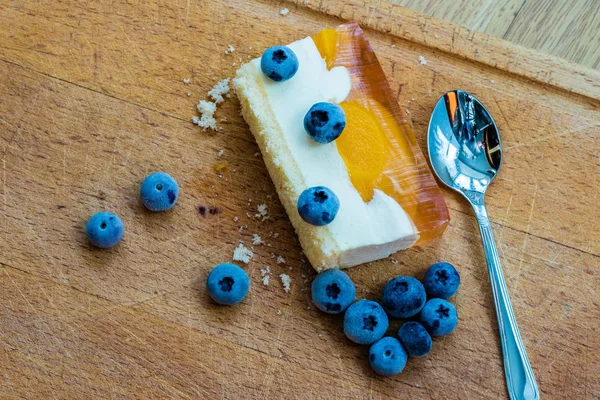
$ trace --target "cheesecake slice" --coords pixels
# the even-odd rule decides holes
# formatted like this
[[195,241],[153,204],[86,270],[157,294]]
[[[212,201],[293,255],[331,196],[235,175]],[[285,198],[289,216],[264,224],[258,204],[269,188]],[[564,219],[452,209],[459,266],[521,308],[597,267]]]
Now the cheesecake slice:
[[[286,81],[275,81],[265,75],[258,57],[239,69],[233,83],[241,103],[243,115],[256,139],[271,177],[307,257],[315,269],[344,268],[384,258],[397,251],[425,243],[442,234],[449,221],[447,207],[409,125],[395,99],[381,67],[363,32],[356,23],[349,23],[333,29],[325,29],[313,37],[304,38],[287,46],[296,56],[298,63],[296,73]],[[325,144],[317,142],[306,133],[304,119],[310,108],[318,102],[336,103],[345,112],[345,127],[337,139]],[[298,212],[298,200],[304,190],[320,185],[331,190],[339,200],[339,210],[331,222],[323,226],[316,226],[306,222]]]

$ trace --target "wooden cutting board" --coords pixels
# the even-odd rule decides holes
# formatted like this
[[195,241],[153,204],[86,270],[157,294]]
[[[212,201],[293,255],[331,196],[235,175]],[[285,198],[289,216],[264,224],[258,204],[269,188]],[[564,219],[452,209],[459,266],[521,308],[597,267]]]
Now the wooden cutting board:
[[[410,360],[404,372],[393,378],[376,377],[369,369],[366,348],[350,343],[341,332],[342,318],[323,315],[310,304],[310,282],[315,275],[305,260],[234,96],[216,111],[222,132],[203,132],[191,123],[196,104],[217,81],[232,76],[237,67],[272,44],[287,43],[348,20],[357,20],[365,29],[401,105],[406,107],[423,150],[430,111],[441,94],[457,87],[471,92],[484,102],[500,127],[504,146],[504,167],[489,191],[487,202],[516,315],[543,398],[600,399],[600,208],[600,73],[379,1],[291,1],[241,0],[54,2],[0,2],[0,141],[2,154],[0,180],[0,398],[231,398],[328,398],[495,399],[507,397],[496,321],[485,263],[474,216],[464,200],[444,189],[453,220],[441,240],[350,271],[361,297],[377,299],[386,280],[403,273],[421,278],[430,263],[445,259],[458,267],[463,283],[454,301],[461,320],[454,334],[436,339],[430,356]],[[254,248],[254,257],[247,267],[253,286],[244,303],[232,308],[217,307],[209,301],[204,285],[208,271],[217,263],[229,261],[240,240]],[[137,195],[141,179],[153,170],[166,170],[180,182],[181,196],[173,211],[154,215],[144,210]],[[101,209],[116,212],[123,218],[127,232],[122,244],[108,251],[90,247],[82,230],[88,217]],[[259,270],[268,265],[273,273],[268,287],[261,284]],[[278,274],[291,275],[291,292],[284,293]],[[255,217],[259,203],[268,205],[268,220]],[[229,165],[220,178],[213,168],[222,159]],[[265,244],[252,246],[252,234],[260,235]],[[394,320],[390,334],[401,325]],[[225,55],[229,43],[236,51]],[[213,211],[200,215],[201,206]]]

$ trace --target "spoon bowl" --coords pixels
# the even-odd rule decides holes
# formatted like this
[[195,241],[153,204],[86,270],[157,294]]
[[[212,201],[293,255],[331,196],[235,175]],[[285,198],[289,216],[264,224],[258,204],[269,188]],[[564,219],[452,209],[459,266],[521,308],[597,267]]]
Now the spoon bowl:
[[456,90],[447,93],[440,98],[435,107],[431,117],[428,133],[428,146],[429,156],[435,173],[444,184],[458,191],[470,200],[481,200],[488,186],[498,173],[502,162],[502,149],[499,132],[493,119],[482,103],[469,93],[460,90]]
[[454,90],[443,95],[436,104],[430,120],[428,132],[428,150],[434,172],[443,183],[466,197],[473,207],[478,222],[487,264],[498,323],[504,361],[504,366],[509,396],[511,400],[539,400],[539,391],[519,332],[502,270],[484,200],[485,191],[498,173],[502,162],[502,149],[499,131],[492,117],[483,104],[472,95],[464,91]]

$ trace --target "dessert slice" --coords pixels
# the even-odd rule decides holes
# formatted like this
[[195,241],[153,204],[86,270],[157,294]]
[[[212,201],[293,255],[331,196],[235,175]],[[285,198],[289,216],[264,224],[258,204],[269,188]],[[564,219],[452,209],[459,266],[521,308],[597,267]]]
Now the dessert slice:
[[258,143],[268,169],[306,255],[315,269],[344,268],[383,258],[399,250],[424,243],[442,234],[449,221],[447,207],[409,125],[395,100],[381,67],[363,32],[356,23],[348,23],[293,43],[286,47],[280,46],[268,49],[262,57],[253,60],[239,69],[233,83],[242,106],[242,113]]

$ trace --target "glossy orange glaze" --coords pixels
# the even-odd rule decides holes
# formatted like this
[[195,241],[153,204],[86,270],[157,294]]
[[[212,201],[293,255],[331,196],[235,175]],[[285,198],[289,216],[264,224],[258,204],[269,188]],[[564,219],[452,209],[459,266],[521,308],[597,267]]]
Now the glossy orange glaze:
[[420,150],[410,126],[403,118],[402,111],[393,97],[391,89],[380,65],[363,32],[356,23],[349,23],[333,29],[325,29],[312,38],[329,67],[344,66],[349,70],[352,81],[352,89],[347,99],[340,104],[346,114],[347,124],[342,134],[336,141],[336,146],[347,167],[352,183],[366,203],[370,201],[375,189],[379,189],[397,201],[411,218],[419,234],[417,245],[425,243],[442,234],[449,222],[448,210],[442,195]]

